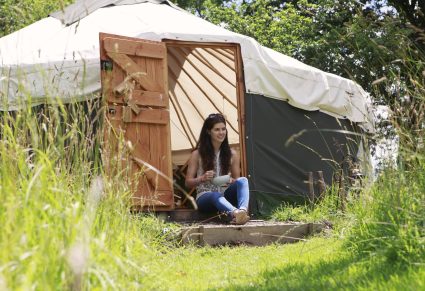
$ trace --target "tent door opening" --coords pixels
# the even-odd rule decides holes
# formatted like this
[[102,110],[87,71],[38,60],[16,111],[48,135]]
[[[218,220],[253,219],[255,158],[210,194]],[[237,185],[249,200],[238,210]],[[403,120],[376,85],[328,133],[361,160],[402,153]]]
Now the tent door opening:
[[201,43],[166,40],[159,42],[100,33],[100,46],[102,94],[106,104],[104,134],[105,167],[112,178],[120,177],[127,182],[132,194],[132,204],[134,208],[146,210],[166,211],[178,208],[191,208],[187,194],[194,195],[194,189],[184,188],[185,166],[192,150],[195,147],[204,118],[211,113],[223,113],[227,120],[228,135],[231,146],[239,151],[241,158],[241,174],[246,175],[245,145],[243,138],[244,129],[243,124],[244,116],[243,105],[244,89],[240,48],[238,44],[218,43]]
[[245,143],[243,138],[245,130],[244,125],[244,81],[240,48],[239,44],[231,43],[213,43],[164,40],[167,46],[168,81],[170,101],[172,156],[173,178],[176,184],[174,189],[176,208],[193,208],[186,194],[196,197],[195,189],[188,189],[184,187],[185,174],[188,160],[192,151],[196,146],[204,119],[211,113],[220,113],[226,116],[229,145],[238,152],[241,158],[241,175],[246,175]]

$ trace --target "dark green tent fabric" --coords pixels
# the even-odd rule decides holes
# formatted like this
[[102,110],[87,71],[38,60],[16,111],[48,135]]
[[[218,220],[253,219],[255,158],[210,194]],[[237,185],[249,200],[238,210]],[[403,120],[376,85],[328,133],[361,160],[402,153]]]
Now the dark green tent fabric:
[[328,186],[332,183],[333,173],[348,154],[353,155],[357,154],[359,135],[349,133],[356,133],[356,127],[348,120],[337,119],[319,111],[307,111],[296,108],[283,101],[254,94],[245,94],[245,109],[246,147],[248,175],[251,193],[251,211],[256,214],[269,215],[271,211],[285,201],[293,203],[302,203],[307,201],[309,192],[307,182],[307,172],[313,172],[317,180],[317,171],[323,171],[325,181]]

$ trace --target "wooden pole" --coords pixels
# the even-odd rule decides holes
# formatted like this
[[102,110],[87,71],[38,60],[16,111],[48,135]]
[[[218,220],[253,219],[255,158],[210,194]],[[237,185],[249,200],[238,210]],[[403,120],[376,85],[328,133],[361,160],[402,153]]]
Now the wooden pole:
[[[181,69],[189,78],[204,95],[209,101],[216,110],[221,114],[224,114],[212,100],[210,96],[207,93],[193,78],[183,67],[183,65],[175,55],[170,51],[168,55],[174,59],[181,67]],[[228,121],[227,120],[227,124],[236,132],[238,132],[236,128]]]
[[307,172],[308,180],[307,179],[309,191],[309,198],[311,203],[313,204],[314,202],[315,197],[314,188],[314,181],[313,172]]
[[[191,54],[193,55],[201,62],[207,67],[213,71],[231,86],[236,87],[235,83],[234,83],[229,80],[218,70],[203,56],[197,51],[196,50],[192,50]],[[184,49],[186,48],[180,48],[187,54],[189,53]]]
[[[195,69],[219,94],[235,108],[237,108],[237,104],[236,104],[231,100],[229,98],[220,88],[205,75],[203,71],[198,68],[190,59],[186,57],[186,59]],[[176,50],[183,58],[185,57],[183,52]]]
[[[220,61],[230,69],[234,71],[235,71],[235,68],[231,66],[228,62],[223,59],[222,54],[218,52],[211,48],[205,48],[205,51],[209,53],[209,54],[213,56]],[[230,61],[234,61],[235,60],[231,60],[227,59]]]
[[325,193],[326,189],[326,185],[324,180],[323,171],[317,171],[318,179],[319,196],[323,195]]
[[198,108],[194,103],[193,101],[184,87],[179,81],[177,78],[176,74],[171,70],[169,70],[169,73],[174,79],[176,83],[183,92],[187,98],[202,120],[204,119],[204,117],[201,112],[200,112]]
[[[176,113],[180,123],[181,124],[186,135],[190,143],[192,148],[196,147],[195,146],[195,144],[192,140],[196,141],[196,138],[193,132],[181,107],[175,95],[171,92],[170,93],[170,100],[175,109]],[[182,118],[183,117],[184,120],[189,130],[191,135],[190,136],[183,122]],[[180,113],[181,111],[182,115],[183,116],[181,118]]]

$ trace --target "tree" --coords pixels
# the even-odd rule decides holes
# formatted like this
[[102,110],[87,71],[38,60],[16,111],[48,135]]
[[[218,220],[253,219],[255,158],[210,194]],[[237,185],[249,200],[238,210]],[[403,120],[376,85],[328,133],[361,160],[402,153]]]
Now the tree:
[[391,52],[399,50],[400,40],[394,35],[400,35],[401,41],[405,41],[403,36],[411,34],[412,30],[402,28],[399,21],[388,16],[379,15],[371,11],[363,11],[361,6],[355,1],[341,1],[327,0],[307,1],[303,0],[293,1],[282,1],[260,0],[218,6],[214,3],[205,1],[206,9],[204,15],[207,20],[225,27],[230,30],[250,36],[256,39],[263,45],[293,57],[308,64],[328,72],[337,74],[357,81],[368,91],[372,90],[372,82],[385,75],[389,67],[393,60]]
[[59,0],[61,1],[53,0],[0,0],[0,37],[9,34],[34,22],[48,16],[52,12],[62,9],[67,5],[75,1],[72,0]]
[[288,55],[302,58],[302,56],[296,54],[310,43],[305,40],[314,41],[313,36],[314,31],[310,28],[314,26],[311,14],[316,6],[315,4],[309,4],[306,0],[294,1],[283,1],[257,0],[238,3],[233,2],[227,5],[218,6],[209,1],[205,2],[206,7],[204,15],[207,20],[228,29],[254,38],[263,45],[271,48]]
[[416,27],[421,29],[425,29],[425,1],[421,0],[388,0],[388,4],[392,5],[401,15],[402,13],[402,18],[407,20]]
[[201,17],[204,17],[205,7],[205,2],[209,2],[214,5],[217,6],[223,5],[224,3],[229,1],[223,0],[211,0],[213,1],[207,0],[171,0],[180,7],[188,11]]

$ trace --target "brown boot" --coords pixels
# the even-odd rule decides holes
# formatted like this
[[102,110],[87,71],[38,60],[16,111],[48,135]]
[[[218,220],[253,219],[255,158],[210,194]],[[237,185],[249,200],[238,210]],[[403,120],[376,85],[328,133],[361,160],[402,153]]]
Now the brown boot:
[[246,210],[242,209],[237,209],[232,213],[234,218],[233,217],[232,223],[240,225],[242,225],[248,222],[250,219],[249,215],[248,215]]

